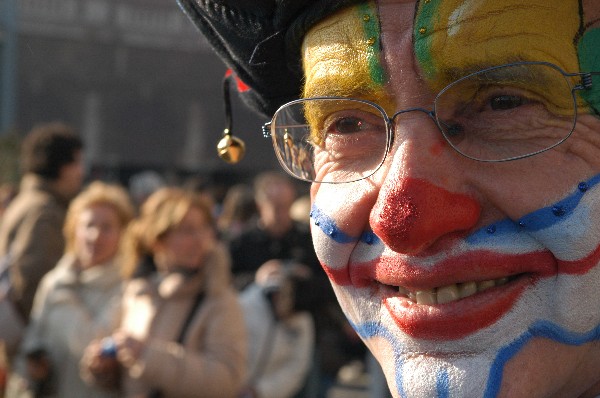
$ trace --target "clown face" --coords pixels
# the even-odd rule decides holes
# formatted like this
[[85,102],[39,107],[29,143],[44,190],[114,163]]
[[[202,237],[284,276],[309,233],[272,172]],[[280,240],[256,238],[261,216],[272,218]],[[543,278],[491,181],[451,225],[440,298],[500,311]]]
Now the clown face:
[[[394,118],[394,139],[382,166],[370,177],[347,184],[312,184],[312,230],[316,250],[348,319],[383,366],[391,392],[397,397],[575,397],[600,395],[600,219],[600,120],[598,116],[598,90],[575,95],[578,109],[577,124],[571,136],[561,145],[534,156],[509,162],[482,163],[460,155],[443,137],[431,117],[423,112],[403,113]],[[344,10],[312,28],[304,40],[305,97],[344,96],[377,102],[390,115],[407,108],[432,109],[437,93],[457,79],[477,70],[520,61],[548,61],[565,72],[600,70],[600,61],[593,57],[600,47],[600,31],[593,29],[600,7],[584,2],[535,0],[525,3],[515,0],[427,0],[419,1],[384,0]],[[484,103],[499,121],[539,103],[546,94],[515,103],[516,91],[502,91],[500,107]],[[317,175],[336,167],[324,162]],[[547,93],[553,93],[554,85],[548,84]]]

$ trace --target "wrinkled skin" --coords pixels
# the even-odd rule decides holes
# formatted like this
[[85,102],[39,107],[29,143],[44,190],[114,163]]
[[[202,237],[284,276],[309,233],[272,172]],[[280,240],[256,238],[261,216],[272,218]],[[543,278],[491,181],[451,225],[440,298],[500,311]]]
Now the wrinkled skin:
[[[381,364],[394,397],[592,397],[600,393],[600,294],[600,219],[600,120],[587,108],[580,112],[575,132],[564,144],[537,156],[505,163],[481,163],[463,157],[446,144],[431,118],[418,112],[401,115],[396,124],[396,140],[382,167],[372,177],[349,184],[312,184],[312,236],[318,256],[331,280],[345,314]],[[335,31],[361,20],[359,14],[339,13],[319,24],[304,39],[305,96],[341,94],[379,102],[390,115],[409,107],[430,108],[437,90],[449,83],[441,68],[466,68],[475,65],[491,66],[520,60],[551,61],[567,71],[578,71],[583,58],[572,45],[580,15],[564,15],[563,9],[578,11],[577,3],[567,6],[561,1],[523,3],[519,16],[502,20],[502,15],[484,9],[488,6],[510,4],[514,1],[441,1],[451,8],[445,15],[460,16],[481,7],[463,26],[481,33],[460,35],[443,29],[447,45],[419,50],[415,13],[414,1],[382,0],[372,7],[379,16],[381,53],[376,54],[385,77],[379,83],[363,70],[363,60],[374,55]],[[398,291],[410,292],[503,278],[503,283],[459,300],[441,304],[418,304]],[[584,1],[585,22],[592,26],[600,13],[600,6]],[[535,24],[536,19],[558,13],[561,24]],[[495,23],[515,23],[506,31],[481,28]]]

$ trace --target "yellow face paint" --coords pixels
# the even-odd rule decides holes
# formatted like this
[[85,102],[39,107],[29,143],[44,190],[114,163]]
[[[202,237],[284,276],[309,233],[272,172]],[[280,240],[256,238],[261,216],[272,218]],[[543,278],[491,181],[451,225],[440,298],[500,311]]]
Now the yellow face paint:
[[579,70],[576,49],[574,44],[580,25],[578,2],[566,0],[562,1],[532,0],[525,2],[518,0],[428,0],[420,2],[415,20],[414,31],[415,54],[426,76],[438,90],[460,77],[466,71],[474,71],[485,67],[519,61],[545,61],[555,64],[564,70],[571,72]]
[[384,76],[380,61],[380,32],[376,9],[372,2],[359,6],[347,8],[316,25],[306,34],[302,47],[304,67],[306,81],[304,91],[304,97],[326,96],[352,96],[362,98],[375,96],[380,99],[383,95],[383,84]]
[[[431,88],[435,92],[468,73],[491,66],[521,61],[544,61],[552,63],[568,72],[580,70],[575,42],[580,26],[578,1],[559,1],[534,0],[523,2],[519,0],[484,1],[480,0],[428,0],[420,2],[415,20],[414,31],[415,55]],[[532,96],[541,98],[550,110],[557,114],[572,113],[572,98],[564,93],[565,81],[559,74],[549,74],[553,78],[541,89],[536,83],[542,79],[532,79],[530,88],[526,81],[519,81],[518,88],[525,90],[531,89]]]
[[[302,47],[305,77],[304,97],[334,96],[369,99],[385,107],[392,103],[384,89],[385,77],[380,55],[380,29],[375,5],[371,2],[361,5],[347,8],[316,25],[306,35]],[[314,131],[320,131],[317,120],[322,121],[325,115],[336,110],[324,109],[320,106],[307,109],[307,117],[313,129],[313,139],[319,143],[319,138]]]

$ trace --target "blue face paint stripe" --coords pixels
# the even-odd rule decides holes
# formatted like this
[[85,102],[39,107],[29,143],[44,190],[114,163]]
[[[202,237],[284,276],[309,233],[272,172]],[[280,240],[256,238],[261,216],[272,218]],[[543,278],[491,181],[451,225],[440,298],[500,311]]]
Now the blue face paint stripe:
[[[364,340],[375,337],[380,337],[387,341],[392,342],[395,340],[393,336],[388,329],[384,327],[381,323],[375,322],[366,322],[360,325],[353,323],[349,318],[348,321],[352,327],[358,334]],[[394,351],[395,365],[395,380],[397,387],[399,397],[406,397],[407,395],[403,388],[403,379],[401,370],[403,366],[403,362],[401,358],[401,353],[397,345],[392,345]]]
[[311,209],[310,216],[313,221],[314,225],[318,227],[322,232],[330,237],[334,241],[341,244],[359,242],[359,241],[370,245],[375,244],[380,240],[372,231],[365,231],[358,237],[353,237],[345,233],[338,227],[333,219],[322,211],[314,204]]
[[[518,220],[504,219],[493,224],[494,230],[493,236],[489,231],[490,225],[484,227],[479,229],[465,239],[469,244],[478,244],[488,242],[494,237],[500,237],[503,235],[519,233],[526,231],[531,232],[539,231],[557,224],[570,215],[571,215],[587,191],[600,183],[600,175],[597,175],[582,184],[570,195],[564,199],[550,206],[539,209],[526,215]],[[582,189],[583,185],[586,189]]]
[[513,342],[500,350],[491,368],[484,396],[486,398],[491,398],[496,397],[499,391],[504,368],[507,362],[514,357],[529,340],[534,337],[540,337],[549,339],[566,345],[577,346],[588,343],[593,341],[600,340],[600,325],[599,325],[587,332],[581,333],[570,331],[558,325],[546,320],[540,320],[533,324],[528,331]]
[[[539,231],[552,226],[560,222],[565,218],[572,214],[587,191],[600,183],[600,174],[579,185],[584,184],[585,189],[578,188],[568,197],[550,206],[536,210],[518,220],[505,219],[479,229],[466,238],[466,242],[470,244],[480,244],[488,242],[495,237],[518,233]],[[320,210],[317,206],[313,204],[310,214],[314,224],[333,240],[338,243],[346,243],[361,242],[371,245],[379,243],[380,239],[371,231],[365,231],[358,237],[351,236],[343,232],[336,224],[332,218]],[[491,227],[493,227],[493,233],[489,232]]]
[[310,216],[313,221],[314,225],[321,229],[323,233],[329,236],[333,240],[337,243],[343,244],[346,243],[350,243],[358,241],[359,239],[346,234],[338,228],[334,220],[330,217],[324,213],[313,204],[310,214]]
[[500,349],[498,354],[490,370],[487,384],[484,395],[485,398],[492,398],[497,396],[500,388],[504,368],[507,362],[519,352],[522,348],[532,337],[530,333],[526,332],[510,344]]
[[[503,372],[506,365],[532,338],[537,337],[546,338],[566,345],[577,346],[594,341],[600,340],[600,324],[587,332],[582,333],[571,331],[546,320],[538,320],[526,332],[504,347],[500,348],[491,367],[483,398],[493,398],[497,396],[500,390]],[[366,340],[376,337],[380,337],[390,342],[394,350],[396,361],[396,381],[400,396],[405,396],[402,386],[403,380],[401,371],[403,364],[400,351],[393,343],[395,339],[392,333],[379,323],[375,322],[368,322],[360,324],[356,324],[350,321],[351,325],[361,337]],[[438,398],[449,398],[450,384],[450,378],[445,370],[436,375]]]
[[449,380],[448,374],[446,370],[442,370],[444,371],[440,371],[437,375],[436,384],[436,388],[438,396],[438,398],[449,398],[450,381]]
[[[531,231],[538,231],[552,226],[560,222],[562,217],[563,218],[570,215],[580,202],[585,192],[577,188],[571,195],[553,205],[535,211],[523,217],[519,221],[524,223],[526,228]],[[600,175],[598,175],[587,181],[587,189],[592,188],[600,182]]]

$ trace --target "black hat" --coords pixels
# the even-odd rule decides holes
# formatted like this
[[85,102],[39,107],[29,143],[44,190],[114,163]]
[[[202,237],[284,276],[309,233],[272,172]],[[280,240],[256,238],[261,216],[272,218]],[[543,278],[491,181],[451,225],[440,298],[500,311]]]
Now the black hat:
[[361,0],[177,0],[183,10],[206,37],[223,60],[250,89],[241,94],[246,103],[259,112],[269,117],[283,104],[300,97],[303,75],[301,64],[300,48],[304,34],[317,22],[336,11]]

